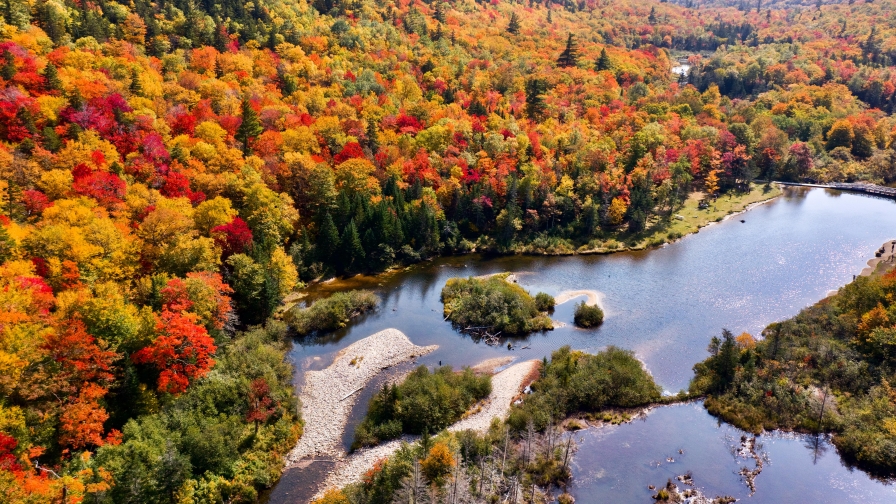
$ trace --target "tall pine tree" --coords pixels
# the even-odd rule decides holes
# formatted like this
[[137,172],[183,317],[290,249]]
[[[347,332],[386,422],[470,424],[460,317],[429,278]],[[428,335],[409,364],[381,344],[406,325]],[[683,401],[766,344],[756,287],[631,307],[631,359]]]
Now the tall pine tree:
[[507,30],[510,34],[514,35],[518,35],[520,30],[520,26],[518,18],[514,11],[511,16]]
[[560,67],[573,67],[577,65],[578,59],[578,52],[577,43],[573,34],[570,33],[567,40],[566,47],[559,57],[557,62]]
[[235,139],[242,143],[243,154],[246,155],[250,153],[250,142],[264,131],[257,114],[248,101],[244,99],[242,103],[242,121],[236,132]]

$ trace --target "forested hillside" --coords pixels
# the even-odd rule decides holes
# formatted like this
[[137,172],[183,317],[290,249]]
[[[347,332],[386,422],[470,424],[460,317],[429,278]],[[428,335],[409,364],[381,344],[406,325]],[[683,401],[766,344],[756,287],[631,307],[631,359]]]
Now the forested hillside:
[[[283,454],[301,433],[285,357],[286,327],[269,319],[284,297],[304,282],[334,274],[373,272],[443,254],[480,250],[507,252],[609,242],[613,237],[663,225],[694,190],[713,196],[745,189],[752,179],[896,181],[894,130],[896,35],[893,1],[815,6],[801,10],[745,9],[626,0],[565,2],[317,0],[209,1],[3,0],[0,17],[0,491],[17,501],[174,502],[249,501],[279,476]],[[670,71],[680,57],[692,66],[684,78]]]

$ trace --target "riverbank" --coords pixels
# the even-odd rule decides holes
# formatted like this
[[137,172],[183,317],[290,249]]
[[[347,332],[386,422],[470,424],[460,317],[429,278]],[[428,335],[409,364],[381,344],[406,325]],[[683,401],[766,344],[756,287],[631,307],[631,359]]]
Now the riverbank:
[[[632,251],[641,251],[662,246],[694,233],[707,226],[746,212],[760,205],[770,202],[784,193],[776,182],[769,186],[753,184],[749,193],[725,193],[706,209],[699,209],[700,201],[706,197],[702,192],[691,193],[681,208],[668,218],[648,223],[648,229],[639,233],[629,233],[625,231],[605,232],[603,238],[592,240],[578,247],[572,241],[561,239],[551,240],[553,245],[546,247],[537,244],[537,239],[518,245],[509,251],[501,252],[494,249],[474,249],[468,252],[453,254],[459,256],[479,254],[508,256],[517,255],[546,256],[601,255]],[[416,267],[412,264],[408,266],[394,266],[377,274],[360,274],[345,278],[321,278],[308,284],[314,291],[311,301],[326,294],[354,289],[377,288],[384,279]],[[309,295],[308,290],[295,294],[296,299]]]
[[439,347],[435,345],[423,347],[414,345],[402,332],[395,329],[386,329],[354,343],[339,352],[330,366],[323,370],[305,372],[305,383],[300,397],[305,428],[303,436],[288,456],[288,463],[292,465],[307,457],[344,457],[341,442],[347,421],[358,394],[369,382],[386,369],[430,353]]
[[[492,391],[487,399],[472,407],[467,416],[449,427],[448,431],[474,430],[481,433],[487,432],[493,418],[505,419],[512,403],[521,394],[523,389],[537,377],[540,363],[537,359],[515,364],[499,372],[492,377]],[[342,488],[357,481],[379,461],[392,455],[403,443],[416,441],[417,436],[405,436],[400,439],[391,441],[375,447],[358,450],[342,460],[338,461],[319,488],[315,498],[322,496],[323,492],[331,488]],[[477,365],[479,369],[493,367],[501,363],[494,358]]]
[[634,234],[624,230],[603,233],[604,237],[592,239],[586,244],[577,247],[570,240],[550,239],[550,246],[542,246],[537,238],[513,248],[513,253],[536,255],[575,255],[608,254],[626,251],[640,251],[670,243],[690,234],[697,233],[702,228],[730,217],[748,211],[756,206],[770,201],[780,196],[783,192],[780,186],[775,184],[769,185],[751,184],[750,191],[742,193],[730,192],[721,195],[706,208],[700,208],[700,204],[707,196],[701,192],[692,192],[681,207],[668,217],[649,221],[645,230]]

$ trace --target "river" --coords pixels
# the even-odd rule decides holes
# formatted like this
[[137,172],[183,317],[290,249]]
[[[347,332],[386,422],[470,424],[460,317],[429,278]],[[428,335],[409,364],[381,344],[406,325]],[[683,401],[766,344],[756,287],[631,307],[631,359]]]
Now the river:
[[[559,257],[516,256],[485,259],[475,256],[452,257],[421,264],[393,274],[330,282],[309,290],[312,297],[347,288],[364,287],[376,290],[383,300],[378,310],[325,337],[298,339],[291,354],[297,368],[296,385],[301,387],[303,371],[327,366],[339,348],[391,326],[404,332],[417,345],[440,344],[439,350],[419,360],[423,364],[472,365],[487,358],[509,355],[521,359],[541,358],[562,345],[593,352],[612,344],[633,351],[668,394],[687,387],[695,363],[705,358],[708,340],[726,327],[736,334],[746,331],[757,335],[768,323],[790,317],[853,279],[884,241],[896,237],[896,205],[894,201],[822,189],[786,188],[783,196],[738,216],[713,225],[660,249],[604,255]],[[555,296],[565,290],[595,290],[601,293],[601,304],[606,314],[604,325],[590,331],[572,326],[573,301],[557,307],[553,318],[568,326],[510,341],[515,348],[490,347],[457,333],[443,318],[439,293],[448,278],[500,272],[516,271],[520,284],[534,294],[540,290]],[[610,437],[602,435],[585,444],[577,457],[580,468],[592,453],[618,456]],[[615,502],[605,485],[580,486],[579,502]],[[287,488],[303,478],[292,470],[274,490],[270,502],[289,502]],[[666,477],[659,482],[635,471],[629,479],[634,487],[646,492],[647,484],[663,485]],[[687,436],[706,436],[701,443],[718,437],[714,422],[703,422],[713,427],[689,432]],[[646,452],[626,461],[635,468],[663,455]],[[651,419],[624,428],[650,435]],[[695,474],[714,470],[711,457],[691,468]],[[349,429],[363,413],[369,393],[360,400]],[[762,474],[757,480],[757,497],[762,491]],[[846,468],[829,467],[830,477]],[[869,479],[864,485],[881,485]]]

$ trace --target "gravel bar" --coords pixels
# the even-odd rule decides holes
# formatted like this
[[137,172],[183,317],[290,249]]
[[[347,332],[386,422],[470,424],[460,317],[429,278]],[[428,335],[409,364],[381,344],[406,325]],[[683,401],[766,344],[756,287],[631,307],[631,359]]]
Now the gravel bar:
[[345,454],[341,444],[343,433],[351,411],[361,390],[383,370],[437,350],[437,345],[423,347],[415,345],[398,329],[387,329],[353,343],[339,352],[330,366],[320,371],[306,371],[305,382],[300,398],[302,403],[302,416],[305,424],[304,433],[287,458],[288,464],[294,464],[305,457],[328,457],[343,458]]

